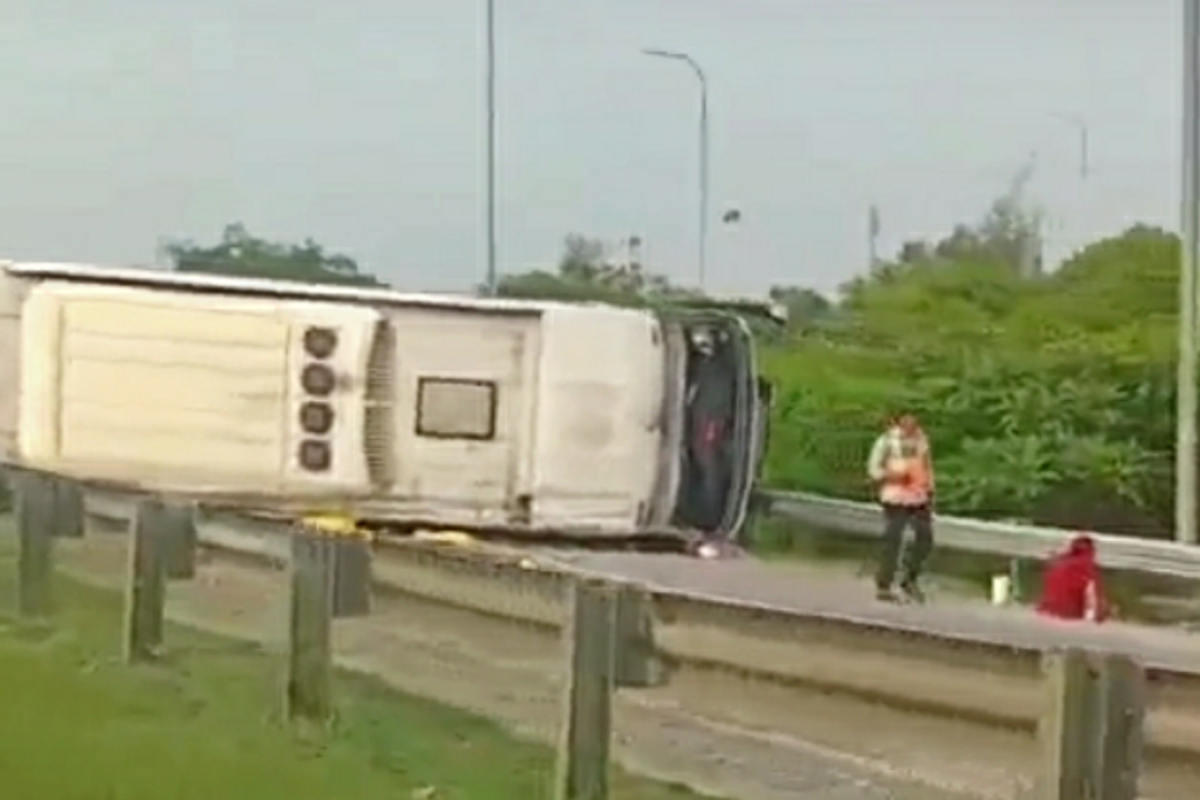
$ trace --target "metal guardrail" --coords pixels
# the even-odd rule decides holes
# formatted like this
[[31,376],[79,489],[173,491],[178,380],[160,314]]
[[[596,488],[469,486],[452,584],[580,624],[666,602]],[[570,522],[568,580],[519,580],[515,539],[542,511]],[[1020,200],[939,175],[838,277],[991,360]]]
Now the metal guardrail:
[[[1042,644],[993,641],[987,635],[946,636],[920,628],[835,614],[819,609],[793,611],[638,581],[653,607],[654,649],[671,674],[735,680],[744,692],[748,686],[799,686],[856,697],[907,713],[972,721],[978,724],[1032,733],[1038,729],[1045,694],[1037,665],[1048,647],[1072,646],[1068,633]],[[401,596],[424,600],[562,634],[570,574],[628,583],[619,575],[610,576],[562,563],[520,557],[523,552],[480,547],[448,547],[418,540],[380,538],[375,544],[370,580],[378,598]],[[1153,658],[1142,658],[1151,682],[1145,750],[1156,758],[1195,759],[1197,751],[1194,720],[1199,676],[1186,665],[1155,664]],[[286,527],[221,512],[200,514],[197,533],[200,542],[224,554],[285,564],[294,551],[284,546]],[[87,515],[127,522],[133,497],[95,493],[84,496]],[[890,661],[889,678],[881,683],[875,667],[863,668],[862,644]],[[929,669],[939,669],[937,681],[929,681]],[[831,659],[843,659],[831,670]],[[988,691],[978,691],[982,678]]]
[[[559,629],[562,623],[564,578],[572,574],[635,584],[651,598],[661,626],[657,634],[659,654],[675,668],[728,674],[746,680],[799,685],[844,693],[905,711],[972,720],[985,725],[1034,731],[1041,697],[1036,666],[1046,651],[1064,646],[1138,653],[1155,684],[1153,729],[1147,743],[1152,752],[1194,756],[1196,736],[1187,709],[1195,707],[1200,676],[1186,657],[1167,648],[1145,649],[1130,637],[1108,643],[1094,642],[1091,628],[1054,630],[1052,637],[1015,635],[1005,630],[947,630],[915,620],[881,619],[823,608],[784,608],[730,595],[664,585],[538,557],[522,557],[523,551],[450,547],[406,539],[377,540],[370,584],[378,591],[403,594],[516,622]],[[234,515],[201,513],[197,532],[200,543],[231,555],[285,565],[293,556],[278,526]],[[833,652],[859,653],[864,643],[900,666],[881,687],[876,673],[843,666],[832,673],[826,660]],[[84,497],[87,516],[125,522],[132,510],[130,497],[91,492]],[[992,683],[987,692],[975,691],[981,674],[1006,676],[1003,685]],[[927,671],[932,663],[942,669],[938,683],[928,682]]]
[[[1011,558],[1045,559],[1062,548],[1078,531],[938,515],[935,519],[935,535],[938,546],[949,549],[990,554]],[[877,505],[825,497],[807,492],[764,492],[769,515],[797,522],[809,527],[863,537],[879,538],[882,533],[880,511]],[[1107,534],[1094,534],[1101,564],[1107,567],[1196,580],[1200,580],[1200,547],[1161,541]]]
[[[942,515],[935,516],[935,534],[939,548],[1025,559],[1044,560],[1063,548],[1076,531]],[[882,531],[879,508],[875,505],[800,492],[775,492],[764,492],[769,514],[814,528],[867,538],[880,538]],[[1100,563],[1105,567],[1200,581],[1200,547],[1154,540],[1108,534],[1095,534]],[[89,514],[119,518],[128,513],[128,500],[115,494],[93,493],[88,496]]]
[[[572,573],[619,581],[634,581],[667,605],[699,614],[711,623],[713,618],[772,620],[786,628],[816,625],[825,630],[853,631],[855,636],[870,635],[878,644],[888,639],[920,642],[922,651],[929,656],[930,646],[939,643],[956,651],[973,650],[979,653],[1001,654],[1005,659],[1041,654],[1049,645],[1039,635],[1020,635],[1007,627],[1001,630],[962,630],[954,626],[931,625],[929,619],[882,619],[845,609],[782,606],[707,588],[660,584],[653,579],[633,578],[617,570],[591,568],[520,550],[488,548],[477,552],[473,549],[433,547],[429,552],[439,552],[435,562],[462,560],[496,565],[510,562],[508,573],[489,573],[496,584],[493,591],[502,595],[511,590],[515,575],[524,587],[558,573]],[[277,564],[289,563],[290,551],[276,526],[229,514],[203,515],[198,524],[199,542],[222,551],[259,558]],[[87,516],[125,522],[132,512],[132,498],[106,492],[88,492],[85,502]],[[1092,627],[1058,631],[1057,645],[1074,642],[1085,647],[1102,646],[1091,640]],[[383,553],[398,554],[405,551],[424,552],[430,545],[405,546],[403,539],[381,539],[377,544]],[[1173,656],[1150,658],[1150,667],[1172,674],[1183,668]],[[447,589],[442,580],[422,581],[423,588],[414,593],[436,599]],[[864,512],[859,520],[872,526],[861,531],[875,534],[877,512],[867,504],[848,503]],[[845,501],[816,498],[835,507]],[[528,622],[549,622],[535,614]],[[979,551],[996,553],[994,545]],[[1030,548],[1029,557],[1039,556]]]

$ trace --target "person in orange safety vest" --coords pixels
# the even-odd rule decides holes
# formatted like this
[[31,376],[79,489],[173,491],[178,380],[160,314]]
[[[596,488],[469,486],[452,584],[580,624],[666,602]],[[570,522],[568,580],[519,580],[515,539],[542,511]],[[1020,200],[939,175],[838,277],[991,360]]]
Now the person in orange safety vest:
[[920,603],[924,598],[918,584],[922,569],[933,547],[932,512],[934,477],[930,444],[916,418],[910,414],[902,414],[894,418],[886,431],[876,440],[869,456],[867,468],[869,476],[877,485],[884,518],[883,542],[876,578],[877,598],[888,601],[897,600],[893,588],[903,543],[905,528],[912,527],[915,541],[906,550],[900,587],[907,597]]

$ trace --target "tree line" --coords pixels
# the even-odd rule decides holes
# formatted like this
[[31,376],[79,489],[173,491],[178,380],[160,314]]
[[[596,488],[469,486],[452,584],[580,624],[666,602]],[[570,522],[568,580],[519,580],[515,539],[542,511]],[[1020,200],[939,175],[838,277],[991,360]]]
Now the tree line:
[[846,496],[864,496],[861,465],[868,436],[888,410],[905,409],[918,413],[933,438],[937,456],[939,509],[989,518],[1015,518],[1046,524],[1168,535],[1172,518],[1176,319],[1179,242],[1173,234],[1146,227],[1136,227],[1083,248],[1051,275],[1033,279],[1018,278],[1007,262],[981,250],[955,258],[934,256],[889,263],[885,272],[854,283],[840,301],[836,318],[770,351],[770,369],[783,386],[769,474],[776,483]]
[[[1173,233],[1142,225],[1083,247],[1052,274],[1029,273],[1027,244],[1033,219],[1003,199],[981,221],[957,226],[942,240],[909,242],[829,298],[801,285],[775,287],[770,294],[791,312],[787,333],[762,333],[763,371],[777,386],[766,480],[770,485],[860,499],[871,496],[863,471],[867,452],[889,413],[901,410],[917,413],[933,440],[938,473],[937,504],[941,512],[1168,537],[1173,517],[1174,410],[1179,241]],[[503,296],[654,306],[698,295],[633,262],[610,263],[597,241],[572,234],[556,269],[503,276],[498,291]],[[293,247],[265,242],[233,224],[215,247],[180,243],[170,250],[176,269],[361,285],[382,285],[347,256],[328,253],[312,241]]]

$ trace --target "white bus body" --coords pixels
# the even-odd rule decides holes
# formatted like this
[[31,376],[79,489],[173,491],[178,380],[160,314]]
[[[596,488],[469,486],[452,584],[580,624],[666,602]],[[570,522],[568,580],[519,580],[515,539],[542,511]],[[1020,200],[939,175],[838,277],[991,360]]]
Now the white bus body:
[[[740,397],[728,433],[741,432],[740,454],[723,474],[721,513],[705,525],[686,521],[688,357],[688,325],[650,312],[606,306],[494,300],[76,265],[8,263],[0,275],[0,456],[10,465],[50,471],[89,481],[288,511],[343,509],[384,524],[537,530],[596,535],[634,535],[648,531],[698,529],[732,537],[742,526],[761,451],[761,403],[755,387]],[[741,357],[736,385],[757,387],[752,361]],[[726,341],[738,325],[705,316]]]

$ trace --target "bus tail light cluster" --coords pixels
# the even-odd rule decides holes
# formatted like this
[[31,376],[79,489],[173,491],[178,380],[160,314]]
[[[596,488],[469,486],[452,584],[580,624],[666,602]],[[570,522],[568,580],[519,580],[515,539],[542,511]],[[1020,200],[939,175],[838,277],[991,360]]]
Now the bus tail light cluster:
[[335,416],[334,408],[329,401],[336,387],[337,379],[333,366],[328,362],[337,350],[338,338],[335,330],[322,327],[315,327],[305,330],[303,337],[303,351],[307,362],[300,372],[300,387],[305,397],[299,408],[299,426],[305,435],[298,446],[297,458],[301,467],[309,472],[326,472],[332,467],[332,444],[329,437],[334,428]]

